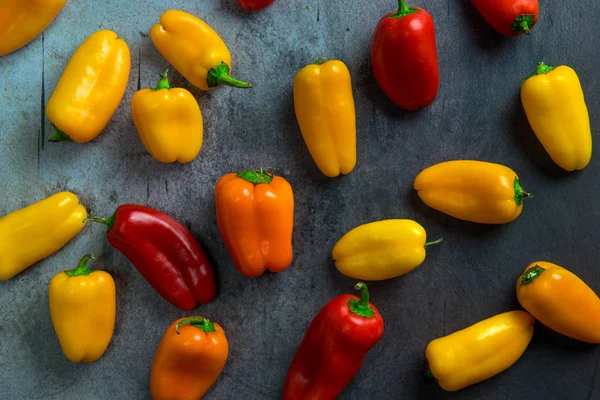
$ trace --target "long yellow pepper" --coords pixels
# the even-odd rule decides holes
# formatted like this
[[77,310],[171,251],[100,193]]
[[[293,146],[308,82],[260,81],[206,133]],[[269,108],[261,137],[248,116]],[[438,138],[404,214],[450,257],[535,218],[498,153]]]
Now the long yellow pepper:
[[52,21],[56,17],[66,4],[67,0],[2,0],[0,4],[0,56],[8,54],[24,46],[40,34]]
[[102,30],[91,35],[79,46],[67,65],[46,107],[47,116],[54,126],[54,132],[51,141],[73,140],[78,143],[88,142],[96,138],[106,126],[116,111],[126,90],[130,69],[130,53],[127,44],[114,32],[107,30]]
[[568,66],[551,67],[539,62],[535,73],[522,84],[521,91],[521,99],[529,122],[534,132],[554,162],[566,171],[580,170],[586,167],[590,161],[592,153],[592,139],[589,116],[582,88],[576,72]]
[[325,61],[319,60],[313,64],[310,64],[299,71],[294,79],[294,103],[297,119],[305,142],[311,155],[321,172],[328,177],[336,177],[342,174],[348,174],[353,170],[356,164],[356,120],[350,73],[344,62],[337,60]]
[[105,271],[93,271],[87,268],[87,262],[95,256],[87,254],[83,257],[76,269],[60,272],[51,279],[49,286],[49,303],[51,318],[63,352],[68,359],[73,362],[94,362],[103,355],[109,344],[113,334],[116,311],[116,290],[113,278]]
[[0,219],[0,280],[7,280],[13,277],[28,267],[57,251],[82,230],[85,225],[82,221],[87,217],[86,211],[74,194],[67,192],[61,192],[39,202],[9,214]]

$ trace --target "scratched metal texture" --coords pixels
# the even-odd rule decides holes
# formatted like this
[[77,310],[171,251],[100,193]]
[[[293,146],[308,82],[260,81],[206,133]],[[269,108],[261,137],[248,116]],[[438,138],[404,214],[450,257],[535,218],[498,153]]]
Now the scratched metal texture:
[[[567,174],[553,164],[530,130],[519,100],[519,86],[539,61],[574,66],[582,80],[594,132],[600,131],[600,23],[600,2],[541,0],[541,18],[530,37],[504,38],[493,32],[466,0],[415,0],[410,3],[428,8],[435,20],[442,83],[437,101],[426,110],[405,113],[391,104],[374,81],[369,58],[370,39],[379,17],[395,8],[395,1],[328,0],[277,0],[273,6],[259,13],[244,12],[231,0],[178,1],[173,0],[71,1],[44,34],[17,52],[0,59],[0,216],[63,190],[74,191],[93,216],[109,216],[120,203],[137,203],[155,207],[182,221],[204,245],[218,272],[219,293],[214,302],[185,314],[163,300],[124,257],[107,245],[103,226],[89,226],[62,250],[0,286],[0,399],[149,399],[149,375],[155,349],[169,323],[184,315],[200,314],[222,323],[230,343],[230,355],[222,375],[206,397],[212,399],[280,399],[287,369],[311,319],[334,295],[351,292],[354,281],[337,273],[329,253],[340,235],[360,224],[386,218],[412,218],[423,224],[432,239],[444,237],[444,243],[429,250],[426,263],[406,276],[370,285],[373,300],[386,321],[385,335],[367,356],[363,366],[340,399],[600,399],[599,348],[564,338],[539,324],[528,350],[512,368],[494,378],[457,393],[445,393],[435,384],[423,383],[424,351],[429,341],[496,314],[519,307],[513,285],[524,267],[535,260],[548,260],[565,265],[600,292],[598,194],[600,190],[600,160],[596,156],[585,171]],[[205,144],[198,158],[188,165],[160,165],[142,147],[130,116],[129,103],[136,89],[155,85],[158,74],[168,66],[146,34],[164,10],[172,8],[184,9],[203,18],[219,32],[232,51],[235,76],[257,84],[253,90],[220,89],[206,94],[192,88],[178,73],[172,73],[172,84],[192,90],[201,105],[205,123]],[[296,203],[293,265],[283,273],[249,280],[235,271],[217,231],[213,187],[224,173],[262,166],[276,167],[294,186]],[[97,29],[113,29],[130,44],[133,69],[123,103],[102,135],[90,144],[48,143],[51,130],[43,109],[63,69],[80,42]],[[293,112],[292,81],[296,70],[322,56],[344,60],[352,73],[358,124],[358,165],[350,176],[328,180],[315,168],[302,140]],[[422,168],[450,159],[478,159],[506,164],[518,172],[526,189],[536,194],[517,221],[506,226],[483,226],[455,220],[423,206],[412,189],[412,180]],[[73,364],[63,357],[49,318],[47,286],[51,277],[90,251],[100,257],[92,266],[108,270],[117,281],[118,313],[114,337],[104,357],[92,364]]]

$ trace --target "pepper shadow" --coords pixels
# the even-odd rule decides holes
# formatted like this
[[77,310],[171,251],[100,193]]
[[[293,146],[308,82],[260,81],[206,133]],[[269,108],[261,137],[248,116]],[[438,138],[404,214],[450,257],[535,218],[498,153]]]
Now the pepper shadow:
[[493,27],[481,16],[470,0],[460,0],[463,11],[461,14],[463,16],[464,24],[470,31],[478,46],[485,50],[495,50],[508,45],[510,41],[515,38],[505,36],[495,31]]

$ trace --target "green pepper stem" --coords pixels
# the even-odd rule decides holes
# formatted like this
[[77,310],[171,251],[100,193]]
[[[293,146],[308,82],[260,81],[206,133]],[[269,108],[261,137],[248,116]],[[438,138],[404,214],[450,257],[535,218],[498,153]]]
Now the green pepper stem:
[[320,58],[316,60],[313,64],[317,65],[321,65],[327,62],[328,61],[326,57],[320,57]]
[[107,218],[87,218],[83,220],[83,223],[92,222],[100,223],[106,225],[107,227],[107,231],[111,230],[114,224],[115,220],[115,216],[114,213],[111,217]]
[[266,169],[262,168],[257,170],[251,170],[238,173],[237,176],[255,185],[260,184],[270,184],[273,179],[273,175],[268,173],[264,171]]
[[400,18],[410,14],[415,13],[418,9],[414,7],[408,7],[405,2],[405,0],[399,0],[398,3],[398,9],[396,13],[390,15],[390,18]]
[[443,242],[443,238],[440,238],[432,242],[429,242],[425,243],[424,247],[426,248],[430,246],[433,246],[439,244]]
[[514,199],[518,207],[519,206],[523,203],[522,202],[523,198],[527,197],[528,198],[533,198],[534,196],[530,193],[526,192],[522,187],[517,177],[516,178],[515,176],[513,185],[514,189]]
[[519,35],[524,33],[528,35],[530,34],[530,29],[534,26],[536,22],[534,14],[523,14],[515,18],[511,26],[513,32]]
[[531,268],[530,268],[523,273],[521,279],[520,285],[523,286],[527,285],[531,283],[539,277],[545,270],[545,269],[536,264],[536,265]]
[[252,84],[232,78],[229,74],[230,68],[225,62],[221,62],[220,64],[212,68],[208,71],[207,78],[207,83],[209,87],[215,87],[221,85],[226,85],[238,88],[251,88],[254,86]]
[[158,83],[156,88],[152,89],[153,91],[157,91],[163,89],[170,89],[170,86],[168,76],[169,69],[167,69],[160,75],[160,79]]
[[190,325],[202,330],[207,333],[215,333],[216,331],[215,327],[213,322],[206,318],[202,317],[191,317],[183,320],[179,322],[176,326],[176,334],[180,334],[179,330],[181,326],[185,325],[189,323]]
[[51,142],[55,142],[68,141],[72,140],[70,137],[53,124],[53,133],[49,141]]
[[370,318],[376,315],[372,307],[369,303],[369,297],[370,297],[367,285],[363,282],[359,282],[353,287],[357,290],[361,290],[361,295],[360,300],[356,300],[355,298],[351,298],[349,304],[351,312],[358,315],[366,318]]
[[546,65],[544,62],[540,62],[537,64],[536,71],[531,75],[534,76],[540,75],[542,74],[546,74],[550,72],[555,69],[555,67]]
[[78,264],[76,268],[72,270],[68,270],[64,271],[67,276],[69,277],[73,277],[85,275],[89,275],[92,271],[87,267],[87,263],[88,263],[90,259],[95,259],[95,256],[91,254],[85,254],[81,259]]

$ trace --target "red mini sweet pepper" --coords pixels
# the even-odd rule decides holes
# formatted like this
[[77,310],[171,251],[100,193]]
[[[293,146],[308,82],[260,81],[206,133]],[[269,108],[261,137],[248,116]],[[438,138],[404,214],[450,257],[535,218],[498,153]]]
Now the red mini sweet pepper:
[[156,291],[171,304],[183,310],[193,310],[198,303],[205,304],[214,299],[216,292],[216,285],[212,267],[199,243],[185,227],[169,216],[152,208],[132,204],[120,205],[111,217],[105,219],[99,218],[86,218],[85,222],[91,221],[107,225],[107,238],[110,244],[126,256]]
[[408,7],[404,0],[399,0],[399,11],[388,14],[381,19],[376,28],[371,48],[371,56],[373,69],[378,83],[388,97],[398,106],[408,110],[413,110],[430,105],[436,97],[439,89],[439,69],[435,35],[434,22],[429,12],[417,7]]
[[252,10],[254,11],[263,9],[267,7],[272,4],[275,0],[236,0],[239,5],[243,8],[248,10]]
[[516,36],[524,33],[529,34],[531,29],[537,22],[539,15],[539,5],[538,0],[497,0],[493,1],[487,0],[472,0],[472,3],[482,16],[495,30],[504,35],[509,36]]
[[295,356],[289,369],[283,392],[283,400],[333,400],[339,395],[359,370],[367,353],[380,339],[384,330],[383,320],[376,307],[369,302],[369,293],[365,283],[358,283],[354,288],[361,291],[360,299],[353,295],[342,295],[335,298],[326,305],[312,321]]

